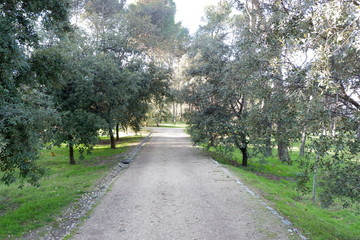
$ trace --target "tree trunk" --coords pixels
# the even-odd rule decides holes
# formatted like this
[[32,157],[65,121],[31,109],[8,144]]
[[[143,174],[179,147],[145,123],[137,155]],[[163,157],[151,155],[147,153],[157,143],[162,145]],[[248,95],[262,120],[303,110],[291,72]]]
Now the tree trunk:
[[[180,121],[183,121],[183,105],[181,102],[180,107]],[[359,127],[359,129],[360,129],[360,128]]]
[[240,148],[240,149],[242,153],[242,166],[246,167],[248,164],[248,160],[247,147],[244,147]]
[[280,139],[278,141],[278,154],[279,160],[283,162],[284,163],[290,163],[290,159],[288,149],[288,144],[284,141]]
[[266,132],[265,147],[265,156],[267,157],[271,157],[272,155],[271,137],[271,135],[272,125],[270,121],[266,124],[268,124]]
[[316,198],[317,190],[316,192],[317,188],[317,172],[319,157],[317,157],[314,168],[313,176],[312,193],[312,200],[314,205],[316,205],[317,200]]
[[176,124],[176,104],[177,103],[173,102],[173,123]]
[[245,142],[243,142],[243,146],[242,144],[241,146],[237,140],[235,140],[235,144],[240,151],[241,151],[242,155],[242,166],[246,167],[248,164],[248,158],[247,147],[247,143]]
[[69,143],[69,153],[70,165],[74,165],[76,164],[74,156],[74,147],[72,143]]
[[109,133],[110,137],[111,147],[112,149],[116,149],[116,143],[112,128],[110,126],[109,129]]
[[288,150],[289,146],[289,144],[287,140],[286,141],[286,136],[283,136],[284,133],[286,133],[286,128],[285,130],[284,124],[282,120],[279,120],[277,123],[278,126],[277,131],[277,136],[278,156],[280,161],[284,163],[288,163],[289,164],[291,162]]
[[334,137],[336,136],[336,119],[335,119],[332,124],[332,127],[331,136]]
[[305,148],[306,140],[307,136],[305,130],[303,133],[302,131],[302,136],[300,150],[300,155],[302,158],[305,154]]
[[265,145],[266,143],[265,150],[265,156],[267,157],[271,157],[272,155],[271,139],[270,137],[267,137],[266,141]]
[[117,123],[116,126],[116,140],[120,140],[119,131],[119,123]]

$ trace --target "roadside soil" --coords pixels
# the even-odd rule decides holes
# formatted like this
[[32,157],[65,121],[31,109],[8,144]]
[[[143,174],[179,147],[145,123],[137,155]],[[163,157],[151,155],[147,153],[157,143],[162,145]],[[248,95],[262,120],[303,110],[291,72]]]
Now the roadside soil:
[[110,191],[104,196],[88,219],[73,234],[72,239],[78,240],[101,239],[145,240],[180,239],[186,240],[195,239],[219,240],[260,239],[297,239],[297,236],[290,233],[285,224],[254,197],[237,183],[236,178],[222,170],[220,166],[215,164],[201,151],[193,147],[189,138],[182,129],[168,128],[154,128],[153,138],[143,148],[130,167],[119,176],[113,184]]

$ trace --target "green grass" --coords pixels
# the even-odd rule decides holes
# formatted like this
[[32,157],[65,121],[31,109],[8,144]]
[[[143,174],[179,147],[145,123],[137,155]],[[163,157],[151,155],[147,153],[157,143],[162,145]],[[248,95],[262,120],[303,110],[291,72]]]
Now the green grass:
[[73,166],[69,166],[68,150],[66,147],[56,148],[41,151],[41,156],[37,163],[47,169],[47,176],[40,182],[41,186],[37,188],[30,186],[26,186],[22,189],[19,189],[17,183],[10,186],[0,185],[0,239],[10,239],[21,236],[30,230],[33,230],[53,222],[69,204],[74,202],[79,199],[81,195],[91,190],[98,181],[107,174],[112,167],[120,161],[112,156],[120,154],[128,150],[131,145],[140,141],[143,137],[139,136],[122,138],[116,149],[110,149],[108,145],[97,145],[91,155],[86,155],[84,160],[78,160],[79,154],[76,152],[77,165]]
[[[276,157],[268,158],[266,164],[262,164],[257,161],[250,159],[248,168],[230,166],[230,162],[219,154],[209,153],[217,160],[233,170],[241,180],[249,186],[253,186],[258,193],[273,203],[273,207],[295,224],[295,227],[299,228],[303,234],[312,239],[318,240],[339,239],[343,240],[347,239],[351,240],[360,239],[360,216],[356,214],[355,209],[344,209],[339,205],[334,205],[327,209],[312,204],[311,195],[301,195],[296,190],[296,183],[295,178],[297,174],[301,172],[295,161],[293,165],[287,165],[280,162]],[[294,149],[292,153],[292,158],[296,159],[299,153]],[[240,153],[236,152],[236,159],[240,159]]]

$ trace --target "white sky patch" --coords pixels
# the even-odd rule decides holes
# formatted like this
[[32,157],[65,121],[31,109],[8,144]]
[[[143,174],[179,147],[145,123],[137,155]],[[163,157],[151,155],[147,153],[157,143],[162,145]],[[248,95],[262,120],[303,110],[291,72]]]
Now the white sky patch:
[[[204,9],[206,6],[218,4],[219,0],[174,0],[175,3],[177,8],[176,18],[176,22],[181,22],[184,27],[188,28],[191,34],[195,33],[201,23],[201,19],[205,14]],[[128,4],[136,2],[136,0],[128,0],[127,2]]]
[[184,26],[190,30],[190,33],[195,33],[201,23],[201,18],[205,16],[204,8],[209,5],[213,5],[217,4],[220,0],[175,0],[175,1],[177,8],[176,21],[178,22],[182,22],[183,26]]

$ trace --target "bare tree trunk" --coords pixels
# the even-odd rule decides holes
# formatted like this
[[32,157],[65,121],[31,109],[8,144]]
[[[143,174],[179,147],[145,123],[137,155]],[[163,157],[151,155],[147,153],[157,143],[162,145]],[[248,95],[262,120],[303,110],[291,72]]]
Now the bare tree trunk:
[[[182,103],[180,104],[180,121],[183,121],[183,104]],[[360,129],[360,128],[359,128]],[[360,131],[360,130],[359,130]]]
[[279,120],[278,123],[278,130],[277,128],[278,134],[277,144],[278,148],[278,154],[279,160],[285,163],[289,163],[291,162],[288,149],[289,148],[289,144],[287,140],[285,139],[286,137],[281,135],[286,131],[284,128],[284,124],[282,120]]
[[116,149],[116,143],[112,128],[109,126],[109,133],[110,137],[111,147],[112,149]]
[[119,129],[119,123],[117,123],[116,126],[116,140],[120,140]]
[[305,154],[305,147],[307,135],[305,130],[304,132],[303,130],[302,135],[300,150],[300,155],[302,158]]
[[266,144],[265,149],[265,156],[267,157],[271,157],[272,155],[271,139],[271,135],[269,138],[268,135],[265,143]]
[[316,200],[317,186],[317,176],[318,160],[319,162],[318,158],[320,157],[317,157],[314,168],[313,176],[312,193],[312,200],[314,205],[316,205],[317,199]]
[[266,132],[265,147],[265,156],[267,157],[271,157],[272,155],[271,137],[272,126],[271,121],[268,121],[267,126],[268,124]]
[[290,117],[288,113],[288,104],[286,100],[286,96],[285,87],[282,78],[281,72],[282,70],[279,64],[275,84],[275,93],[277,96],[275,100],[277,104],[278,111],[277,112],[277,138],[278,154],[279,160],[285,163],[289,163],[291,162],[288,149],[289,149],[288,130],[288,126],[284,120]]
[[72,143],[69,143],[69,153],[70,165],[74,165],[76,164],[74,156],[74,147]]
[[240,148],[240,149],[242,153],[242,166],[246,167],[248,164],[248,160],[247,147],[244,147]]
[[177,103],[173,102],[173,123],[176,124],[176,104]]
[[240,145],[238,141],[236,140],[235,139],[235,144],[240,151],[241,151],[242,155],[242,166],[246,167],[248,164],[248,156],[247,147],[247,143],[243,141],[243,145]]
[[286,161],[286,163],[290,163],[291,162],[290,159],[288,149],[288,144],[287,144],[283,141],[282,140],[278,140],[278,154],[279,160],[285,163]]
[[337,126],[336,117],[331,123],[330,129],[331,127],[331,132],[330,135],[331,133],[331,137],[335,137],[336,133],[336,124]]
[[178,119],[178,110],[179,104],[177,103],[175,103],[175,125]]

